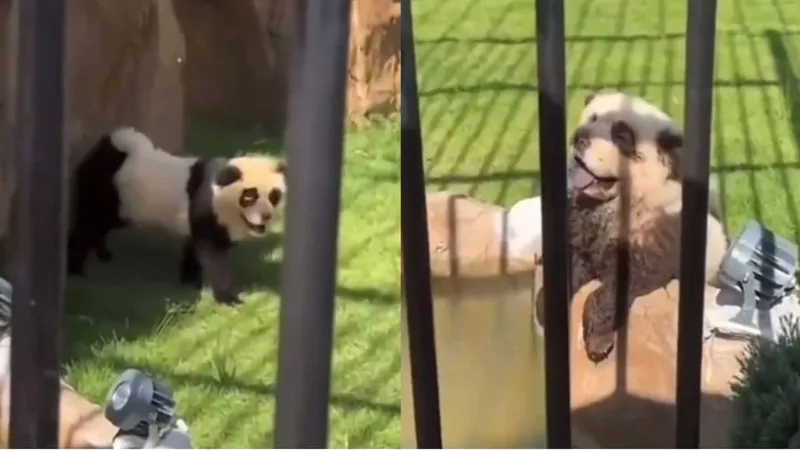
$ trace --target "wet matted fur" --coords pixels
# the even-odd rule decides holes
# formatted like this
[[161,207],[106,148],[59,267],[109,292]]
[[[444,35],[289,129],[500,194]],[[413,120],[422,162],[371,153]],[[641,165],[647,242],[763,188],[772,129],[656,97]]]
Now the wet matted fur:
[[[572,248],[571,293],[595,278],[602,283],[590,296],[583,311],[583,339],[587,357],[596,362],[605,359],[613,349],[616,331],[624,324],[628,309],[635,299],[663,287],[679,275],[681,212],[680,156],[683,144],[683,135],[673,127],[655,127],[652,118],[641,115],[632,110],[610,112],[578,127],[572,135],[570,173],[572,188],[570,196],[569,227]],[[709,214],[706,279],[711,282],[728,243],[717,218]],[[540,315],[543,304],[541,290],[536,306]]]

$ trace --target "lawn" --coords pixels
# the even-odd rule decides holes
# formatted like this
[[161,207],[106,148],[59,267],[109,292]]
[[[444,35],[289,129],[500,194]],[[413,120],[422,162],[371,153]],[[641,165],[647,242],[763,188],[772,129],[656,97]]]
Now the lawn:
[[[243,306],[237,309],[217,306],[206,291],[202,296],[177,284],[180,249],[159,238],[126,232],[117,234],[109,243],[116,259],[108,266],[92,261],[85,279],[69,279],[67,298],[67,378],[94,401],[101,402],[114,378],[128,366],[146,370],[175,389],[178,409],[188,422],[197,448],[263,448],[272,446],[278,329],[279,293],[282,229],[266,242],[243,246],[235,251],[236,274],[250,289]],[[340,228],[335,344],[330,419],[330,447],[398,447],[400,438],[399,241],[398,127],[391,123],[347,135]],[[190,150],[201,155],[225,155],[254,150],[275,153],[281,146],[258,129],[239,130],[195,122],[189,133]],[[376,179],[378,174],[394,174],[390,179]]]
[[[539,190],[539,169],[534,18],[534,2],[527,0],[413,0],[423,135],[429,189],[447,189],[467,193],[489,202],[509,205]],[[800,241],[800,196],[800,119],[800,15],[795,13],[797,4],[789,0],[719,0],[713,131],[712,171],[718,175],[729,233],[738,233],[748,219],[755,218],[793,241]],[[641,96],[661,106],[679,122],[683,123],[686,8],[686,0],[571,0],[566,2],[568,128],[574,127],[586,94],[601,88],[615,88]]]

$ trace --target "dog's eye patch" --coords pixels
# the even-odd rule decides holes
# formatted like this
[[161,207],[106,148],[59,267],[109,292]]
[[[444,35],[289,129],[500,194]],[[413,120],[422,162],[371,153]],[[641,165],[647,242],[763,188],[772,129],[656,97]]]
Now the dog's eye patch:
[[272,189],[271,189],[268,195],[268,199],[271,204],[276,207],[278,206],[278,205],[281,201],[283,196],[283,192],[279,189],[278,188],[274,188]]
[[256,203],[259,198],[259,194],[257,188],[247,188],[242,191],[240,197],[239,202],[242,207],[251,207]]

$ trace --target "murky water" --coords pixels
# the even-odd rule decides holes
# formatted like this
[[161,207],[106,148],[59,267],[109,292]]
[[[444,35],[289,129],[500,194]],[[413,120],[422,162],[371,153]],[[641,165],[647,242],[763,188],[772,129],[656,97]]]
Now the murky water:
[[[438,282],[434,287],[434,308],[444,447],[453,448],[541,448],[545,441],[544,379],[543,342],[532,321],[532,281],[530,276],[508,277],[480,280]],[[403,316],[402,387],[402,444],[404,448],[415,448],[415,438],[409,362],[404,311]]]

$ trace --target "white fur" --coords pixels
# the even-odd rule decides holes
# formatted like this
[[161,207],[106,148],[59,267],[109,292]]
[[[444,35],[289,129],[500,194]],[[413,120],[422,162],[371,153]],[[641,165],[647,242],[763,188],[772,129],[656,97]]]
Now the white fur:
[[[717,278],[717,274],[723,258],[728,248],[728,243],[723,225],[719,220],[708,214],[707,216],[705,274],[705,279],[708,284],[716,285]],[[665,207],[665,211],[669,214],[681,214],[682,206],[682,202],[679,198],[677,201]]]
[[[593,116],[600,118],[611,118],[615,120],[623,120],[630,124],[637,132],[638,136],[648,139],[654,139],[660,131],[667,129],[682,133],[671,117],[658,107],[642,98],[618,91],[602,91],[594,94],[593,98],[587,103],[581,112],[578,127],[587,124]],[[574,161],[570,158],[567,165],[568,173]],[[571,189],[571,179],[567,176],[568,189]]]
[[707,283],[713,285],[717,285],[717,275],[723,259],[728,248],[728,243],[726,239],[724,227],[720,221],[709,215],[707,219],[706,258],[705,266]]
[[148,137],[132,128],[120,128],[111,133],[111,140],[116,148],[128,154],[128,158],[116,174],[114,180],[121,199],[120,216],[141,227],[156,228],[183,237],[190,236],[189,221],[189,201],[186,191],[186,184],[190,175],[190,169],[198,158],[175,156],[155,147]]
[[[617,91],[603,91],[595,94],[582,111],[580,121],[581,125],[588,123],[593,115],[600,117],[612,117],[619,120],[624,120],[632,125],[638,134],[651,138],[655,137],[657,133],[665,129],[682,133],[682,131],[669,115],[657,106],[640,97]],[[717,272],[728,246],[724,228],[721,222],[709,214],[707,218],[707,236],[705,274],[707,283],[715,284]],[[669,189],[661,194],[674,199],[665,205],[665,211],[670,214],[680,214],[682,207],[681,188],[674,191]],[[709,181],[709,203],[717,203],[718,193],[718,180],[712,176]]]
[[509,256],[516,258],[540,258],[542,253],[542,222],[541,197],[537,196],[520,200],[496,219],[495,229],[499,236],[506,241]]
[[[619,120],[624,120],[632,125],[639,135],[652,139],[661,131],[667,129],[683,134],[682,130],[667,113],[657,106],[643,98],[619,91],[608,90],[595,93],[594,97],[587,103],[581,113],[579,126],[587,123],[594,114],[598,117],[610,116]],[[712,175],[709,180],[709,204],[718,210],[719,200],[719,189],[717,177]],[[570,181],[568,176],[568,188],[571,188]],[[568,166],[573,163],[570,159]]]
[[[717,274],[723,258],[728,247],[728,243],[723,224],[717,219],[710,214],[707,214],[707,225],[705,271],[705,279],[708,284],[716,285],[717,278]],[[652,194],[649,198],[645,199],[652,207],[659,207],[667,214],[671,216],[680,215],[682,211],[682,187],[680,183],[674,182],[669,182],[659,191]]]
[[617,91],[597,92],[592,99],[584,108],[581,114],[580,124],[586,124],[593,114],[601,117],[610,114],[621,114],[626,118],[637,119],[637,128],[646,123],[648,128],[659,131],[665,128],[678,129],[671,117],[665,112],[655,105],[640,97]]

